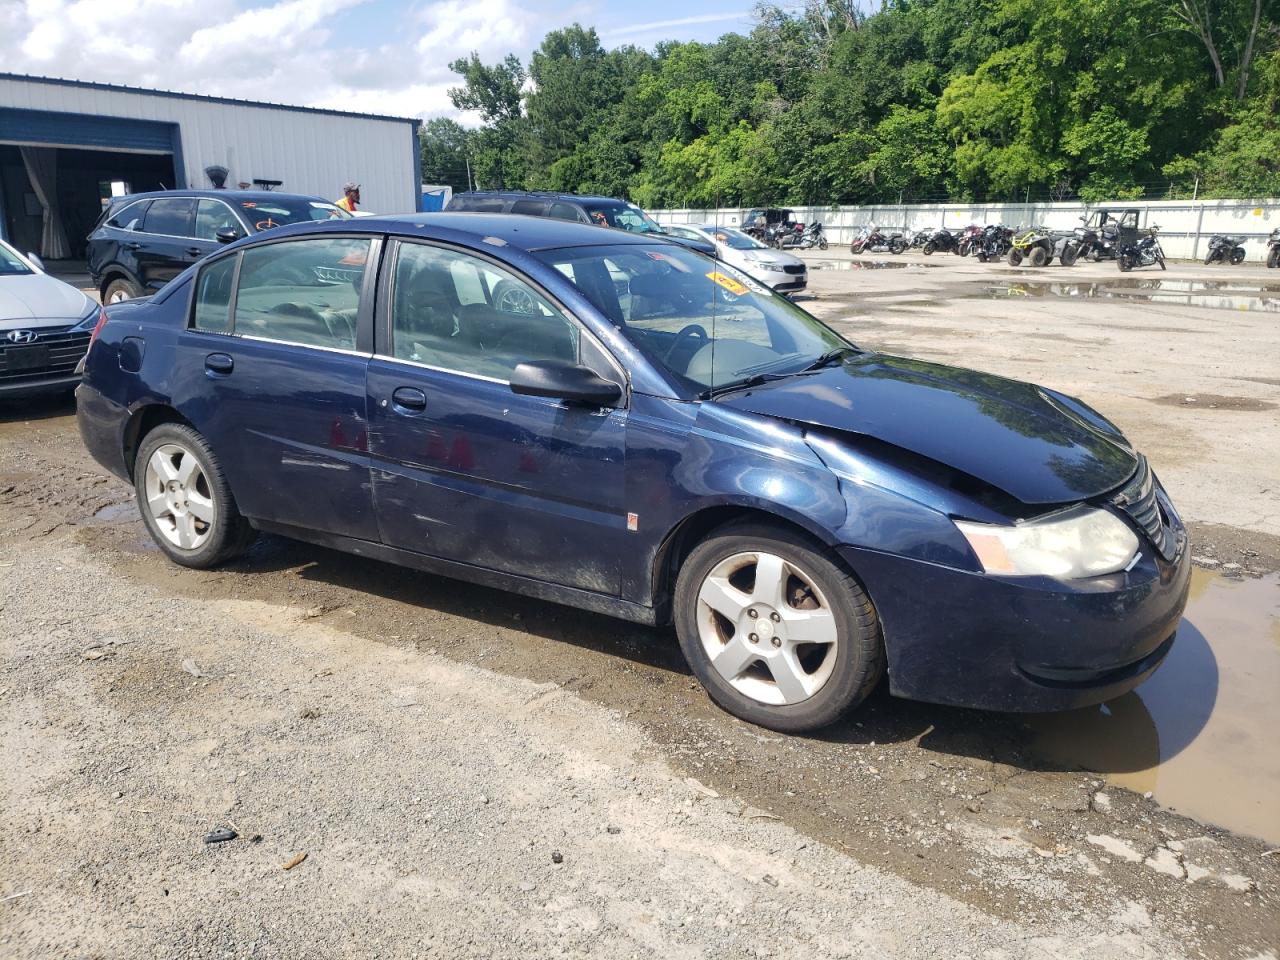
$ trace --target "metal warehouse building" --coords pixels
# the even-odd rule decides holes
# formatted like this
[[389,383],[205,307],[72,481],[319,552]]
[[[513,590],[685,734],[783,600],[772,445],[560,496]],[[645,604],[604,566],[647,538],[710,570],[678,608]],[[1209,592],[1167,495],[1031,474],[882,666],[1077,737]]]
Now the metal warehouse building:
[[419,121],[101,84],[0,73],[0,234],[20,249],[54,259],[83,257],[85,238],[111,195],[167,188],[211,188],[210,168],[224,168],[226,187],[269,185],[283,191],[337,199],[348,179],[362,183],[362,207],[381,214],[417,210],[420,194]]

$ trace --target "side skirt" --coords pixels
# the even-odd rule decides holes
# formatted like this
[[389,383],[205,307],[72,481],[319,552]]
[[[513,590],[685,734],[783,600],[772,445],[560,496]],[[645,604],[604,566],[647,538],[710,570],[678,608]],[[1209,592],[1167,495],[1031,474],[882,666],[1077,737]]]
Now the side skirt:
[[250,518],[250,523],[258,530],[397,565],[594,612],[636,623],[653,626],[658,622],[657,611],[652,607],[580,589],[554,584],[454,561],[429,556],[381,544],[259,519]]

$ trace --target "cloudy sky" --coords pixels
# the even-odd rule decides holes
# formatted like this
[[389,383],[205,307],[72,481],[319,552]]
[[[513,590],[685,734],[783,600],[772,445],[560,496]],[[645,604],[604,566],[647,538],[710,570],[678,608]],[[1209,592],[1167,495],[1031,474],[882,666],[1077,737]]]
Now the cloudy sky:
[[632,44],[649,47],[661,39],[710,40],[726,32],[750,29],[750,2],[711,0],[695,9],[677,0],[652,0],[642,5],[615,0],[215,0],[0,0],[0,70],[401,116],[455,115],[446,91],[458,81],[446,64],[476,49],[487,62],[513,51],[525,58],[547,31],[577,21],[597,28],[606,46]]

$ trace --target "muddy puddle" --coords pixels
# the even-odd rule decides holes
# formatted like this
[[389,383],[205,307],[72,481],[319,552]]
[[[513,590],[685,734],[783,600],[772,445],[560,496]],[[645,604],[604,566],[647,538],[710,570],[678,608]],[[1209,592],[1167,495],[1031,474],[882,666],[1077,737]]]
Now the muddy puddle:
[[923,269],[936,268],[940,264],[924,263],[898,260],[890,261],[882,261],[854,259],[850,260],[809,260],[810,269],[817,270],[843,271],[852,270],[907,269]]
[[1050,297],[1068,299],[1118,299],[1208,308],[1280,313],[1280,283],[1252,283],[1232,280],[1214,281],[1167,279],[1156,277],[1119,277],[1112,281],[1092,282],[1048,282],[1013,280],[986,285],[982,297],[993,299],[1028,297]]
[[1190,601],[1171,654],[1155,675],[1135,691],[1098,707],[1028,719],[1037,753],[1053,763],[1070,764],[1102,774],[1112,784],[1152,796],[1165,807],[1196,819],[1280,843],[1280,653],[1280,576],[1235,581],[1197,568],[1193,573]]

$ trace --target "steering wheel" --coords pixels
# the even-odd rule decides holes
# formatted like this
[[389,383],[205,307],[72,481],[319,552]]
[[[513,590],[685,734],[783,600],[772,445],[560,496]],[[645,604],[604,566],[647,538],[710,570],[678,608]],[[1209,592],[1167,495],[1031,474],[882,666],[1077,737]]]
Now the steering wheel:
[[704,341],[709,341],[708,335],[704,327],[699,324],[694,323],[686,326],[679,331],[663,356],[663,361],[665,365],[686,340],[696,337]]

